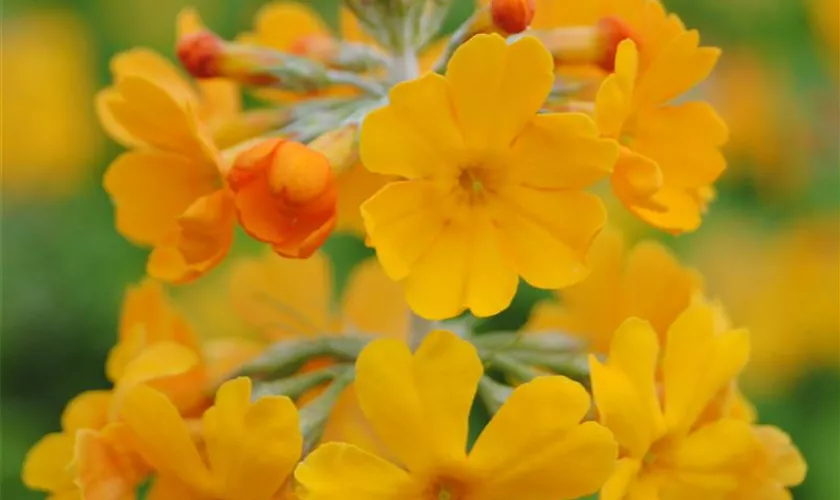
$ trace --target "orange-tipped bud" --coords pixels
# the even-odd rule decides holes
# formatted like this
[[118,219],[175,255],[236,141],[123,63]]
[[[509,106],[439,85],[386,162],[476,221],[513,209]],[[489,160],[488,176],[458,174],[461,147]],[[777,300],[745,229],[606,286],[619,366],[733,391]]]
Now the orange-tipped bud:
[[243,228],[254,238],[270,244],[278,254],[292,258],[307,258],[322,245],[335,226],[337,193],[330,162],[324,155],[302,144],[281,139],[264,141],[239,155],[228,175],[228,182],[234,194],[240,222]]
[[601,39],[601,57],[597,63],[602,69],[610,72],[614,71],[615,59],[618,47],[621,42],[626,39],[633,39],[638,45],[638,40],[634,35],[632,28],[620,18],[614,16],[610,16],[601,19],[598,24],[598,28]]
[[351,124],[327,132],[318,137],[309,144],[309,148],[321,153],[327,158],[332,167],[333,173],[337,175],[347,170],[357,164],[359,158],[358,145],[358,125]]
[[288,51],[292,54],[305,57],[327,64],[335,60],[339,52],[340,45],[338,41],[333,38],[328,36],[310,35],[301,37],[294,41]]
[[535,12],[535,0],[492,0],[491,5],[491,11],[494,24],[503,31],[509,34],[514,34],[519,33],[527,29],[533,19]]
[[186,35],[179,41],[176,47],[177,56],[186,70],[193,76],[197,78],[212,78],[220,76],[220,63],[224,44],[223,40],[213,33],[205,30]]

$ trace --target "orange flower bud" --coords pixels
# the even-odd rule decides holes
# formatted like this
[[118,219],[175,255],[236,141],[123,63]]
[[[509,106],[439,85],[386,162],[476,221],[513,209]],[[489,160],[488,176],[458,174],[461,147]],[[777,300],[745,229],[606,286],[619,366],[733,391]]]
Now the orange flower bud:
[[278,254],[292,258],[307,258],[322,245],[335,226],[337,192],[330,163],[324,155],[302,144],[282,139],[266,140],[238,156],[228,175],[228,182],[234,194],[240,222],[243,228],[254,238],[270,244]]
[[597,62],[598,66],[605,70],[610,72],[614,71],[615,59],[619,43],[626,39],[633,39],[638,47],[638,39],[634,35],[632,28],[620,18],[614,16],[610,16],[601,19],[598,24],[598,28],[601,39],[601,57]]
[[359,158],[358,147],[358,125],[352,124],[331,130],[321,135],[308,144],[309,148],[314,150],[324,155],[328,160],[332,167],[333,173],[337,175],[351,168],[357,163]]
[[197,78],[212,78],[220,75],[220,61],[224,42],[213,33],[205,30],[189,34],[180,39],[176,47],[177,56],[186,70],[193,76]]
[[493,0],[491,3],[491,9],[493,21],[496,26],[509,34],[519,33],[528,28],[535,14],[535,0]]

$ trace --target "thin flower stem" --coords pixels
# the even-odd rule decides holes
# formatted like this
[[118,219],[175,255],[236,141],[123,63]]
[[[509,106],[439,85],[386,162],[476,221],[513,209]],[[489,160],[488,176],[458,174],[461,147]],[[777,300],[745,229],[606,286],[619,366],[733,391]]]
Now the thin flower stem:
[[396,83],[415,79],[419,74],[419,64],[415,50],[412,48],[408,48],[400,54],[393,57],[391,68],[391,79]]
[[425,337],[433,330],[436,328],[436,322],[423,318],[412,311],[409,311],[409,344],[412,350],[416,350],[420,345]]
[[304,446],[303,455],[307,454],[315,448],[323,435],[324,428],[336,402],[344,390],[354,379],[355,373],[352,365],[342,367],[341,373],[335,377],[334,381],[316,398],[302,408],[299,412],[301,430],[304,440]]

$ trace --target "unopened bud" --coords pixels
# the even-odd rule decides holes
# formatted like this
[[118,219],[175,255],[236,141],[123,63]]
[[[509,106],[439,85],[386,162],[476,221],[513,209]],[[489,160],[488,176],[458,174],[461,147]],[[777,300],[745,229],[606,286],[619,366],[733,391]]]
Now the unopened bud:
[[625,39],[635,39],[632,28],[625,22],[617,17],[605,17],[593,26],[575,26],[530,32],[542,41],[554,58],[556,63],[563,65],[595,65],[611,73],[614,69],[615,58],[620,42]]
[[597,63],[601,68],[610,72],[614,71],[615,60],[619,44],[626,39],[633,39],[638,44],[637,38],[634,35],[633,31],[629,25],[618,17],[610,16],[601,19],[598,24],[598,29],[600,36],[600,42],[602,49],[601,58]]
[[193,76],[197,78],[212,78],[220,75],[219,63],[222,55],[224,41],[213,33],[205,30],[185,35],[178,43],[176,47],[177,56],[184,68]]
[[359,157],[358,148],[358,127],[355,123],[331,130],[321,135],[308,144],[309,148],[322,154],[327,158],[331,165],[334,174],[339,174],[354,166],[358,161]]
[[270,244],[278,254],[292,258],[307,258],[321,246],[335,226],[337,194],[333,175],[328,158],[302,144],[281,139],[273,139],[261,143],[239,154],[228,174],[228,183],[234,193],[241,226],[254,238]]
[[491,5],[491,9],[493,21],[496,26],[508,34],[514,34],[519,33],[527,29],[533,19],[535,12],[535,0],[492,0]]

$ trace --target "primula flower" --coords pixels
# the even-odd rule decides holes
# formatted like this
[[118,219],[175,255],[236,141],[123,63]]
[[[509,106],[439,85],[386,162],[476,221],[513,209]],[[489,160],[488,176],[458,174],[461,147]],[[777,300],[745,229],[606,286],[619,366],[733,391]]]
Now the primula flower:
[[596,120],[603,134],[622,143],[621,155],[611,179],[614,192],[630,211],[649,224],[674,233],[695,230],[700,224],[702,215],[713,194],[711,185],[725,169],[726,162],[719,148],[727,141],[728,128],[711,106],[704,102],[666,103],[687,91],[710,72],[720,52],[716,49],[697,47],[699,37],[696,32],[688,31],[674,38],[646,68],[640,66],[639,52],[634,40],[625,40],[619,44],[614,73],[604,81],[596,99]]
[[269,500],[282,495],[293,468],[299,459],[303,443],[299,428],[297,411],[293,403],[286,397],[267,396],[251,403],[251,380],[243,377],[226,382],[217,391],[215,404],[204,413],[201,424],[202,447],[197,446],[186,423],[165,395],[145,385],[135,386],[121,404],[120,414],[130,430],[134,445],[139,453],[154,469],[156,475],[150,498],[225,500]]
[[51,499],[58,500],[85,498],[110,498],[133,499],[135,490],[146,475],[147,470],[137,457],[121,449],[121,444],[113,439],[111,433],[101,432],[108,427],[113,398],[111,391],[89,391],[79,395],[67,405],[61,418],[62,432],[45,435],[28,453],[23,464],[22,479],[27,488],[48,492]]
[[271,244],[274,251],[283,256],[294,258],[307,258],[322,245],[335,226],[336,208],[336,190],[330,163],[324,155],[300,143],[278,139],[264,141],[242,153],[236,158],[227,178],[234,196],[240,224],[255,239]]
[[624,240],[618,231],[610,230],[601,233],[593,244],[589,259],[592,272],[588,278],[579,284],[557,292],[557,301],[543,301],[535,306],[525,330],[530,332],[559,331],[571,333],[588,341],[590,352],[607,353],[615,330],[628,318],[637,317],[649,322],[663,344],[667,329],[677,316],[691,304],[692,297],[703,289],[702,279],[697,271],[682,266],[666,248],[653,241],[640,242],[628,251]]
[[296,470],[295,476],[302,488],[300,498],[314,500],[379,498],[413,500],[445,498],[453,500],[550,499],[574,498],[594,492],[603,482],[614,466],[616,446],[608,431],[595,422],[581,423],[590,407],[589,396],[580,384],[559,376],[541,377],[518,387],[486,427],[468,454],[465,449],[470,411],[483,368],[474,346],[447,331],[436,331],[428,335],[414,355],[403,342],[390,339],[377,340],[368,345],[358,357],[356,383],[359,401],[372,426],[398,462],[393,463],[349,444],[327,443],[312,452]]
[[392,182],[361,206],[369,237],[388,276],[403,284],[409,304],[417,314],[432,319],[449,318],[468,308],[477,316],[495,315],[509,305],[517,289],[519,276],[538,288],[561,288],[582,280],[587,274],[585,258],[590,242],[604,222],[605,212],[599,198],[581,190],[609,173],[617,154],[614,142],[598,138],[596,126],[588,117],[578,114],[537,114],[554,81],[550,54],[535,39],[527,37],[509,45],[498,35],[477,35],[458,49],[451,60],[445,77],[433,73],[392,88],[387,105],[367,116],[361,130],[361,155],[364,166],[373,172],[404,177],[404,181]]
[[[731,383],[747,361],[749,345],[748,333],[744,330],[717,331],[713,306],[698,301],[677,318],[668,330],[667,342],[660,365],[658,361],[660,349],[656,333],[647,322],[634,318],[627,320],[615,334],[607,361],[603,363],[590,355],[590,368],[594,397],[601,422],[613,431],[620,447],[620,461],[601,493],[602,500],[616,500],[634,498],[686,499],[695,498],[724,498],[738,487],[746,469],[754,459],[756,444],[750,424],[740,419],[728,417],[701,421],[705,408]],[[660,401],[656,372],[661,372],[662,396]]]
[[111,64],[115,84],[98,95],[97,107],[103,126],[118,142],[133,149],[117,158],[105,173],[104,184],[115,205],[117,230],[133,242],[153,247],[148,263],[148,274],[172,282],[186,282],[200,276],[224,258],[232,242],[235,219],[232,197],[225,187],[220,174],[221,159],[214,143],[209,125],[216,113],[228,113],[232,107],[228,87],[208,86],[208,91],[201,94],[165,59],[146,49],[135,49],[115,56]]

